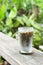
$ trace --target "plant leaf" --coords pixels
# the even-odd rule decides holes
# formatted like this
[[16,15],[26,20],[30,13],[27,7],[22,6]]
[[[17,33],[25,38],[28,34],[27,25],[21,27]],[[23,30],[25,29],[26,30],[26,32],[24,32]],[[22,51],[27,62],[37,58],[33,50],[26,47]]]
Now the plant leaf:
[[16,17],[17,13],[17,8],[15,6],[11,11],[9,15],[9,19],[10,17],[11,19],[15,17]]
[[24,25],[24,23],[22,19],[22,17],[17,17],[17,21],[21,24]]
[[14,25],[13,27],[17,27],[21,24],[17,21],[16,22],[15,20]]
[[9,17],[6,21],[6,25],[10,27],[13,27],[12,19],[10,18]]

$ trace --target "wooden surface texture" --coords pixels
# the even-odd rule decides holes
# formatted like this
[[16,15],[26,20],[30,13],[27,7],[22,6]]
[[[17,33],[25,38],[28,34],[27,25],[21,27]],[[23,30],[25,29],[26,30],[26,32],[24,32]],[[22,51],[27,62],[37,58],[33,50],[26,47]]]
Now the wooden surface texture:
[[43,65],[43,52],[39,51],[40,50],[33,49],[34,53],[30,55],[23,55],[19,53],[20,46],[19,45],[18,41],[17,40],[10,37],[0,32],[0,55],[4,58],[12,65]]

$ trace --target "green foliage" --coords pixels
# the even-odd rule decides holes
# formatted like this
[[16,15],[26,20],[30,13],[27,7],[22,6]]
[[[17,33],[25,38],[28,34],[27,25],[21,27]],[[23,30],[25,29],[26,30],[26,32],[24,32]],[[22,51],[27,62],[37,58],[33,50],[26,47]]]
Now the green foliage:
[[0,55],[0,64],[2,61],[2,59]]
[[0,6],[0,21],[4,18],[4,14],[6,10],[6,6],[3,4],[4,5]]
[[[43,35],[42,31],[43,33],[43,28],[40,28],[42,27],[38,25],[38,23],[42,23],[43,25],[43,0],[0,0],[0,31],[4,32],[5,33],[10,36],[15,37],[16,37],[16,34],[18,27],[23,26],[33,27],[34,29],[34,39],[33,37],[34,40],[33,41],[34,45],[38,45],[43,43],[42,39],[43,41],[43,36],[41,35]],[[32,16],[32,10],[34,3],[36,6],[36,2],[39,8],[39,15],[36,22],[34,19],[34,16]],[[33,18],[33,19],[32,20],[32,18]]]

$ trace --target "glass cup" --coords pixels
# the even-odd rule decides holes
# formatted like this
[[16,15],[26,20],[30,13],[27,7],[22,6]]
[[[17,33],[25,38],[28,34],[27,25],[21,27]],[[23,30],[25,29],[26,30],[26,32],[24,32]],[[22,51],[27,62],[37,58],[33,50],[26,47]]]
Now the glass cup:
[[31,27],[19,27],[18,30],[18,41],[20,45],[20,52],[23,53],[27,53],[25,54],[30,53],[32,52],[32,47],[33,35],[33,28]]

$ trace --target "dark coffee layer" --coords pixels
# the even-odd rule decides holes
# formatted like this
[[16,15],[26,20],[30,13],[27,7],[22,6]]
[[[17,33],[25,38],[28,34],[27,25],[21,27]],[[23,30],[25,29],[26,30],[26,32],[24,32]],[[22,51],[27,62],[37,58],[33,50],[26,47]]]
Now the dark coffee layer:
[[31,37],[33,36],[33,32],[24,32],[26,33],[22,32],[24,33],[20,33],[20,37],[22,45],[24,46],[28,46],[30,42]]

